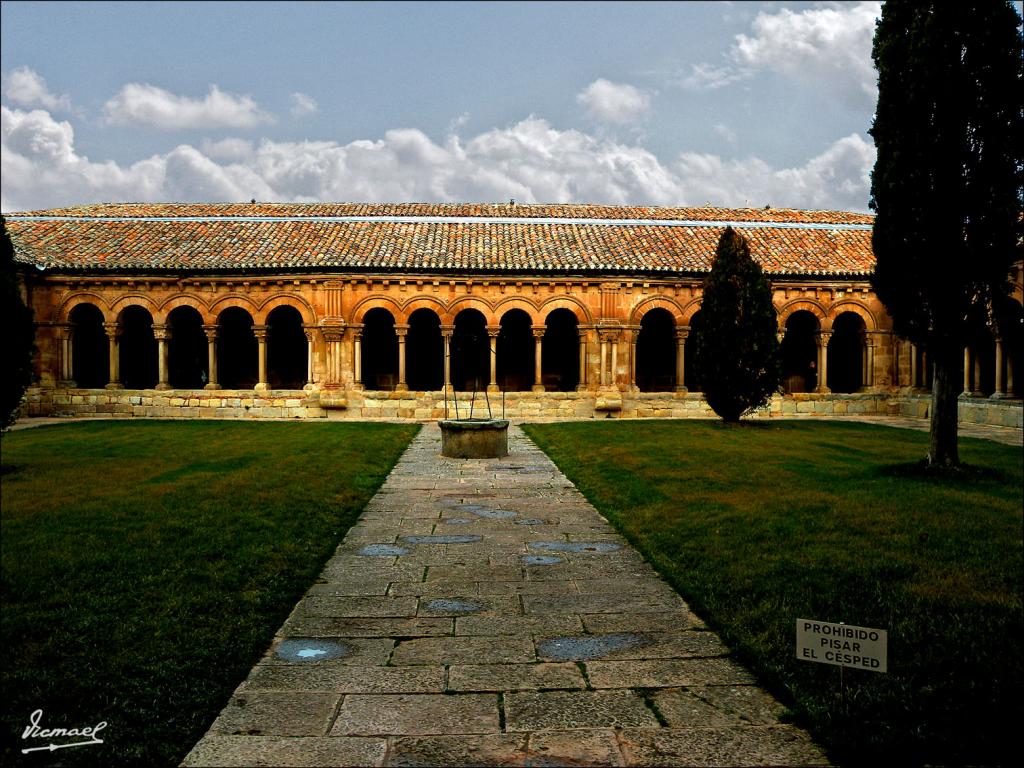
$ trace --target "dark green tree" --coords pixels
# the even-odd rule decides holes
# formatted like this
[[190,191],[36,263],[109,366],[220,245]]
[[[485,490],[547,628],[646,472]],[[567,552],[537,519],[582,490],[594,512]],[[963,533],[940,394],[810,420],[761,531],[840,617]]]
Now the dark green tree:
[[777,320],[772,301],[771,289],[760,267],[751,257],[748,243],[744,237],[728,226],[720,238],[711,271],[704,281],[701,309],[702,329],[693,339],[694,355],[701,386],[710,407],[726,422],[737,422],[744,414],[766,405],[779,386],[780,380],[778,357]]
[[2,359],[3,372],[0,376],[2,399],[0,403],[0,430],[4,430],[14,421],[24,393],[32,378],[32,359],[34,352],[34,329],[32,312],[23,301],[17,267],[14,260],[14,250],[4,222],[0,216],[0,283],[0,303],[2,307],[3,348]]
[[1020,17],[1008,0],[985,0],[955,3],[889,0],[883,7],[874,38],[873,57],[878,74],[878,103],[871,133],[878,152],[871,183],[871,207],[877,212],[872,241],[878,263],[871,283],[893,320],[896,333],[925,349],[934,366],[929,464],[936,467],[959,465],[957,442],[958,396],[962,390],[964,349],[974,322],[996,322],[1009,286],[1009,269],[1021,256],[1021,226],[1024,131],[1024,71]]

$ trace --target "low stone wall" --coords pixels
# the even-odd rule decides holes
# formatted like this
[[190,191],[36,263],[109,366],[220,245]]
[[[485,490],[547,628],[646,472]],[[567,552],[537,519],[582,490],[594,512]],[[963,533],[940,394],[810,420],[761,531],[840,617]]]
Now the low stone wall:
[[[122,416],[176,418],[308,418],[358,420],[387,419],[433,420],[469,416],[471,405],[473,417],[513,418],[519,420],[555,420],[589,418],[711,418],[715,416],[700,393],[560,392],[515,392],[492,395],[459,393],[458,414],[451,398],[446,403],[441,392],[341,391],[330,392],[287,390],[258,393],[251,390],[128,390],[31,388],[22,411],[26,416]],[[859,415],[896,415],[927,418],[930,406],[930,396],[923,394],[872,392],[851,394],[825,394],[803,393],[776,396],[755,418],[790,418]],[[1021,400],[992,400],[984,398],[963,398],[959,406],[961,422],[1006,426],[1024,428],[1024,411]]]

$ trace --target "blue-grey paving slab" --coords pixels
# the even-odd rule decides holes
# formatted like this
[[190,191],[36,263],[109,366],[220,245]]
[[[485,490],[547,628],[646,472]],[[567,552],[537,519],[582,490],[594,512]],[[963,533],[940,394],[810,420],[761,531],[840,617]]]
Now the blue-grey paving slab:
[[441,457],[438,425],[429,423],[411,443],[314,584],[282,626],[266,654],[239,687],[209,731],[186,758],[185,765],[617,765],[826,764],[824,753],[803,731],[779,722],[785,709],[759,687],[716,636],[516,426],[510,427],[508,458],[466,461]]

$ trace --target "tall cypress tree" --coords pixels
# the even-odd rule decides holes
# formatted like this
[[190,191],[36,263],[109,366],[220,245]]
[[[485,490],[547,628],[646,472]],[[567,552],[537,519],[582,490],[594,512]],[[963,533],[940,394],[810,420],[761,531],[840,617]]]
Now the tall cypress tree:
[[876,29],[872,55],[878,72],[878,103],[872,130],[878,154],[871,185],[871,206],[877,213],[872,241],[878,263],[871,283],[893,320],[896,333],[925,349],[934,366],[929,464],[949,467],[959,463],[957,444],[957,403],[962,388],[963,352],[973,322],[997,320],[1009,285],[1009,269],[1021,256],[1022,166],[1021,149],[1024,145],[1024,57],[1019,16],[1009,0],[983,0],[957,3],[887,0]]
[[32,358],[34,351],[34,330],[32,312],[23,301],[15,263],[13,247],[2,218],[0,216],[0,304],[2,308],[3,347],[2,358],[3,371],[0,375],[0,430],[5,429],[14,421],[26,387],[31,383],[32,371]]
[[726,422],[736,422],[746,413],[766,405],[780,383],[778,356],[777,321],[769,285],[759,265],[752,259],[746,239],[728,226],[720,238],[711,271],[704,281],[701,307],[702,331],[694,337],[695,362],[698,367],[701,386],[710,407]]

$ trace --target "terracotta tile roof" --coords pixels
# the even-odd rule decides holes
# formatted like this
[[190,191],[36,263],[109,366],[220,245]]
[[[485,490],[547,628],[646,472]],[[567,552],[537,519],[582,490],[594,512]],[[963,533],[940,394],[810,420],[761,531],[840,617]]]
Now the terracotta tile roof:
[[19,261],[57,271],[179,272],[324,270],[415,271],[423,272],[648,273],[691,274],[709,271],[720,233],[727,223],[737,224],[749,240],[753,255],[770,275],[864,276],[872,272],[871,216],[858,213],[780,209],[656,208],[570,205],[303,204],[127,204],[109,204],[47,210],[5,215]]

